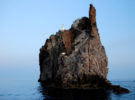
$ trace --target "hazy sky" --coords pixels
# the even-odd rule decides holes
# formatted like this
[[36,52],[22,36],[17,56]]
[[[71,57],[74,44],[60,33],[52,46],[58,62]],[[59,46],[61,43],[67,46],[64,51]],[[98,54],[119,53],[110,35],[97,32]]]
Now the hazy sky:
[[0,68],[4,67],[25,66],[38,66],[38,62],[39,48],[44,44],[46,39],[52,34],[55,34],[61,27],[63,23],[68,30],[73,22],[73,21],[84,16],[88,16],[89,4],[92,3],[96,8],[97,14],[96,19],[97,17],[97,23],[102,43],[106,50],[109,62],[109,79],[135,79],[135,21],[135,0],[0,0]]

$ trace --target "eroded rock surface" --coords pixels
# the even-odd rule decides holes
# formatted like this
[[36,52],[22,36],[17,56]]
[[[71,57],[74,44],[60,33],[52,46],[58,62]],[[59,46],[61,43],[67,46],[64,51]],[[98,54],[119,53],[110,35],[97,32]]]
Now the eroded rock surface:
[[101,88],[105,87],[109,89],[111,88],[111,83],[108,82],[106,78],[107,78],[108,69],[107,67],[108,61],[104,47],[101,42],[100,39],[96,23],[96,9],[92,6],[94,5],[90,5],[89,16],[89,18],[85,17],[83,17],[80,19],[78,19],[74,22],[69,30],[60,31],[55,34],[57,35],[51,35],[49,39],[47,39],[45,44],[40,50],[39,60],[40,62],[40,77],[39,81],[44,82],[50,86],[54,87],[73,88]]

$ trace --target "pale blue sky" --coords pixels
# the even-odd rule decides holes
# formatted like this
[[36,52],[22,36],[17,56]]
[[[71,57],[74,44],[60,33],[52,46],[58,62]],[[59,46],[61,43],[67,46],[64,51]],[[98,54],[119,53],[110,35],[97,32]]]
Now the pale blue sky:
[[109,62],[108,66],[110,70],[109,75],[108,74],[109,79],[135,79],[135,38],[135,0],[0,0],[0,68],[7,66],[9,67],[18,66],[16,67],[23,66],[38,66],[38,62],[39,48],[44,44],[46,39],[52,34],[55,34],[61,27],[63,23],[66,27],[66,29],[70,28],[71,24],[78,18],[85,16],[88,16],[89,4],[92,3],[96,7],[97,13],[97,23],[101,40],[106,50]]

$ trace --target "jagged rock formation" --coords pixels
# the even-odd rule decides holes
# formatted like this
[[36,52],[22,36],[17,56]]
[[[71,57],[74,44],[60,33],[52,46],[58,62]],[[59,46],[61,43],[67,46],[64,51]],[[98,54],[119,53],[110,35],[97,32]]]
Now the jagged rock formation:
[[96,11],[92,4],[91,6],[90,4],[89,17],[90,18],[84,17],[80,19],[79,19],[74,22],[69,30],[60,31],[55,34],[57,35],[51,35],[49,39],[47,39],[45,44],[40,50],[39,60],[40,62],[40,72],[41,72],[39,81],[44,82],[50,86],[56,87],[71,88],[92,88],[107,87],[109,90],[111,87],[111,83],[108,82],[106,78],[107,78],[108,69],[107,66],[108,61],[106,55],[105,50],[100,40],[100,39],[96,23]]

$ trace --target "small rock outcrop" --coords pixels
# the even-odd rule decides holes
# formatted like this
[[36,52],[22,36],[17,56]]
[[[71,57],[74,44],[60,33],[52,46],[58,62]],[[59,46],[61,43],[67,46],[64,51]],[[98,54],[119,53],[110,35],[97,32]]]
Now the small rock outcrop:
[[[69,30],[65,30],[57,32],[55,35],[51,35],[49,39],[47,39],[45,45],[44,44],[40,50],[39,58],[40,66],[40,77],[39,81],[45,83],[49,86],[53,87],[70,88],[103,88],[112,89],[113,87],[109,81],[107,79],[108,67],[107,69],[108,60],[106,54],[105,49],[100,40],[96,22],[96,9],[92,6],[94,5],[90,5],[89,16],[89,18],[85,17],[83,17],[80,19],[78,19],[74,22]],[[119,86],[117,86],[116,85],[114,90],[118,90],[115,88]]]

